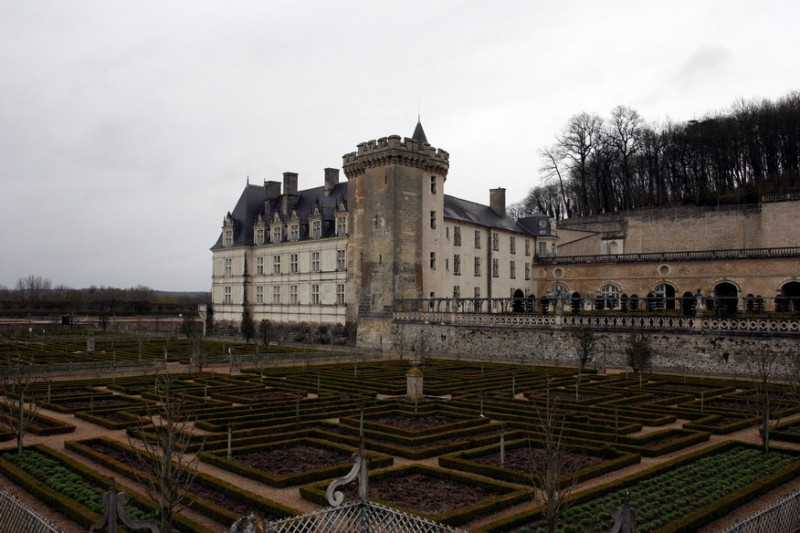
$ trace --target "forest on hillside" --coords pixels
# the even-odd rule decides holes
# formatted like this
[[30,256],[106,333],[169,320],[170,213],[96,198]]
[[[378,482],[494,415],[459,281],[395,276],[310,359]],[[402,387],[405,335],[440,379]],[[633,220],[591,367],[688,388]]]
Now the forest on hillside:
[[532,188],[524,199],[510,208],[510,214],[518,218],[537,212],[545,213],[557,219],[595,215],[639,208],[684,204],[715,205],[738,203],[758,203],[761,195],[793,192],[800,188],[800,91],[794,91],[777,100],[739,100],[727,110],[711,114],[702,119],[679,122],[648,123],[632,108],[618,105],[607,118],[583,112],[571,117],[552,145],[540,151],[542,163],[539,185]]

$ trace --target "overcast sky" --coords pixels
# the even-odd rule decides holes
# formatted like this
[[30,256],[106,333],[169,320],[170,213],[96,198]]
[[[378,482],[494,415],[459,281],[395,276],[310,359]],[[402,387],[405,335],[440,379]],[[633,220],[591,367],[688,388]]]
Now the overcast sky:
[[281,178],[283,171],[299,172],[301,189],[322,185],[324,167],[341,168],[342,156],[361,142],[392,134],[411,137],[419,109],[429,142],[451,153],[446,193],[487,204],[489,188],[506,187],[508,204],[520,200],[537,181],[540,149],[548,146],[572,114],[585,111],[606,116],[615,105],[633,106],[647,121],[693,119],[728,107],[740,98],[778,98],[800,87],[800,2],[794,1],[465,1],[164,1],[0,0],[0,284],[12,288],[19,277],[33,273],[70,287],[146,285],[161,290],[210,290],[211,246],[217,239],[224,214],[233,208],[248,178],[254,183]]

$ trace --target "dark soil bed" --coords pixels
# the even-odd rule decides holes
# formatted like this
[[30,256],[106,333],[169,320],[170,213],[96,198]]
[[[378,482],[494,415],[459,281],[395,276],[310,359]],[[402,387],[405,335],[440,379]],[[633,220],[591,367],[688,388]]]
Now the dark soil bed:
[[[546,460],[545,453],[542,449],[522,447],[513,449],[507,449],[505,453],[505,461],[503,467],[512,470],[533,474],[540,471]],[[586,455],[574,453],[565,453],[560,469],[562,474],[571,474],[585,468],[602,463],[603,459]],[[482,464],[500,467],[500,456],[499,452],[470,458],[469,460]]]
[[[400,507],[431,516],[448,512],[477,503],[489,498],[496,497],[497,493],[485,488],[466,484],[458,481],[441,479],[436,477],[415,473],[399,477],[387,477],[376,479],[370,479],[369,484],[370,495],[393,506]],[[351,500],[355,499],[357,495],[357,487],[354,482],[343,489],[346,497]]]
[[449,416],[436,414],[437,415],[416,416],[394,415],[377,418],[371,418],[369,421],[404,429],[426,429],[432,427],[440,426],[454,423],[460,420]]
[[245,453],[235,453],[232,459],[261,470],[280,475],[286,475],[319,469],[350,461],[351,454],[347,452],[301,444]]

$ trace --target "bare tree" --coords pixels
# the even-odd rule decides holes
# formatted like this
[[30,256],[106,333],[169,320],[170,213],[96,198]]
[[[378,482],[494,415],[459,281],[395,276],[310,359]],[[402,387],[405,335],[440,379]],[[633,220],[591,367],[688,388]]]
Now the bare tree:
[[0,369],[2,376],[0,383],[0,393],[4,397],[0,403],[0,411],[4,420],[10,427],[17,441],[17,450],[20,454],[23,449],[23,439],[29,428],[31,423],[35,418],[41,407],[34,401],[26,402],[26,398],[31,400],[29,392],[34,383],[26,371],[26,367],[18,363],[12,364],[8,358],[4,369]]
[[783,406],[784,396],[774,383],[780,372],[780,362],[781,356],[780,352],[770,347],[749,350],[744,354],[747,358],[746,367],[753,392],[754,403],[752,416],[760,432],[764,453],[770,453],[770,432],[773,425],[779,424],[779,419],[772,420]]
[[643,330],[638,330],[629,334],[625,351],[628,360],[628,364],[632,367],[634,371],[640,374],[644,370],[650,366],[650,360],[652,356],[652,348],[649,336]]
[[532,478],[534,485],[537,489],[534,496],[536,503],[541,505],[547,533],[554,533],[560,516],[566,511],[569,505],[568,499],[574,488],[577,480],[574,476],[570,482],[562,483],[562,475],[568,451],[564,442],[564,435],[566,412],[559,407],[557,399],[551,394],[549,377],[544,402],[537,402],[534,407],[535,415],[534,433],[541,447],[541,453],[537,458],[531,449]]
[[32,274],[18,279],[15,288],[25,300],[35,300],[40,298],[44,292],[51,288],[51,282],[48,278],[44,278],[40,276]]
[[139,436],[142,446],[136,446],[133,438],[129,436],[129,441],[136,450],[140,469],[143,473],[139,478],[147,494],[159,506],[160,528],[161,533],[171,533],[174,515],[179,512],[195,478],[200,451],[193,455],[188,452],[194,426],[194,420],[188,413],[183,399],[177,396],[172,389],[173,379],[169,374],[158,374],[155,381],[158,405],[148,408],[140,426]]
[[573,336],[573,341],[576,347],[578,362],[578,373],[576,387],[576,399],[578,398],[581,382],[582,372],[593,359],[598,349],[599,342],[597,336],[593,330],[587,327],[582,327],[574,331]]

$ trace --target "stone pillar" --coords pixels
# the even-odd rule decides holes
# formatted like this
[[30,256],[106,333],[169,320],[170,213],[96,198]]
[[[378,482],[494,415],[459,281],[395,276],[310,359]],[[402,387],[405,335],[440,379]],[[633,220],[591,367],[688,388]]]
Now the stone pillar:
[[423,374],[417,363],[414,363],[407,373],[407,399],[412,400],[419,400],[423,399]]

